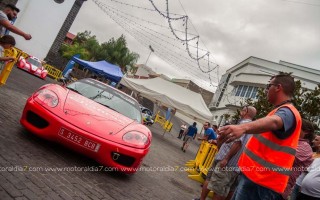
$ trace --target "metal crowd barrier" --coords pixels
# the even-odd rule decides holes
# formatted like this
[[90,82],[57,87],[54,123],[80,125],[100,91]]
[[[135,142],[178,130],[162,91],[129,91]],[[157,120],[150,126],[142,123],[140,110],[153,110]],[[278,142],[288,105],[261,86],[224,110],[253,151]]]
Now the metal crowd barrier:
[[[6,81],[11,72],[12,68],[16,62],[17,62],[20,57],[21,56],[25,58],[29,56],[30,55],[20,49],[16,48],[17,47],[12,47],[12,48],[5,50],[5,56],[11,56],[16,58],[15,61],[8,63],[7,64],[2,71],[0,75],[0,85],[6,84],[5,83]],[[48,64],[44,64],[43,67],[48,71],[48,75],[53,78],[57,80],[62,77],[62,71]],[[8,65],[9,64],[11,65]]]
[[62,77],[62,71],[50,65],[46,64],[44,65],[43,65],[46,70],[48,71],[48,75],[57,80]]
[[155,122],[156,122],[160,124],[165,131],[170,132],[173,126],[173,125],[174,124],[169,121],[164,118],[166,117],[161,116],[159,112],[158,112],[155,117],[154,123]]
[[184,165],[190,169],[186,171],[191,175],[188,175],[189,178],[197,181],[201,183],[203,183],[208,172],[208,171],[212,164],[215,156],[218,151],[218,149],[216,145],[208,143],[207,141],[202,141],[202,142],[199,148],[196,156],[194,160],[190,160]]
[[15,57],[15,60],[10,62],[5,62],[5,63],[2,70],[0,72],[0,86],[1,86],[5,84],[10,74],[15,63],[17,62],[18,54],[17,50],[15,48],[11,48],[9,49],[5,49],[4,54],[4,56],[9,57]]
[[[215,156],[218,151],[218,147],[216,145],[208,143],[207,141],[202,141],[195,158],[194,160],[190,160],[184,165],[189,168],[186,171],[191,175],[188,175],[189,178],[198,182],[203,183],[214,160]],[[209,191],[208,197],[212,198],[213,194],[213,191]]]

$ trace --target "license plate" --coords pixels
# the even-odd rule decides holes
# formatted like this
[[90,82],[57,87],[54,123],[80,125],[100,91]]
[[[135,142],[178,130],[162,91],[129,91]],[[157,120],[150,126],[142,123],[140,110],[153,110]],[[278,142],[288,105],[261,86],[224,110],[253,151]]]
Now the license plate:
[[70,131],[66,129],[62,128],[61,128],[59,132],[59,136],[60,136],[66,139],[83,147],[92,151],[97,152],[98,152],[99,149],[101,145],[86,138]]

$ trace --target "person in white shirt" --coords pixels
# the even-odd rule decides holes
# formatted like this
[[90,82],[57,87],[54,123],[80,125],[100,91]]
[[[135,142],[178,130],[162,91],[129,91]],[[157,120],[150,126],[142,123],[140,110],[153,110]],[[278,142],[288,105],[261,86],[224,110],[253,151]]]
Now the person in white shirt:
[[185,124],[182,124],[180,128],[179,135],[177,138],[181,139],[184,132],[187,127]]
[[313,162],[308,169],[308,173],[307,174],[304,178],[301,185],[301,190],[297,197],[297,200],[320,200],[320,158],[316,158]]

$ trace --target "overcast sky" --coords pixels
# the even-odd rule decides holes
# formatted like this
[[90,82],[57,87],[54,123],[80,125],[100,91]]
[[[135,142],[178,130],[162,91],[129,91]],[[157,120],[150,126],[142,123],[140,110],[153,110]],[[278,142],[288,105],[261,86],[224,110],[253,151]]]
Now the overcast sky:
[[[275,62],[282,60],[292,63],[313,68],[320,70],[320,0],[299,0],[295,1],[275,0],[203,0],[199,1],[189,0],[169,0],[169,12],[177,15],[170,15],[174,17],[187,14],[189,18],[188,28],[188,38],[192,37],[191,33],[200,36],[199,47],[199,56],[204,55],[207,49],[210,53],[210,59],[209,69],[214,69],[211,73],[211,84],[208,74],[202,73],[196,62],[189,58],[185,44],[177,40],[170,30],[168,21],[157,12],[148,10],[154,10],[150,0],[86,0],[70,30],[74,34],[88,30],[101,42],[107,42],[111,37],[118,38],[123,33],[127,40],[129,49],[141,55],[138,63],[143,64],[147,61],[150,51],[148,47],[151,44],[155,51],[148,60],[147,65],[157,72],[176,78],[190,78],[200,85],[211,90],[215,89],[213,85],[217,85],[217,77],[240,62],[251,56],[257,57]],[[173,29],[184,31],[183,20],[172,21]],[[154,0],[156,6],[162,11],[166,11],[166,5],[165,1]],[[191,40],[189,48],[192,55],[196,55],[195,47],[197,42]],[[202,71],[208,71],[208,62],[202,59],[200,65]],[[177,32],[179,38],[185,38],[184,34]],[[218,72],[215,68],[215,63],[220,66]],[[103,3],[98,6],[95,2]]]

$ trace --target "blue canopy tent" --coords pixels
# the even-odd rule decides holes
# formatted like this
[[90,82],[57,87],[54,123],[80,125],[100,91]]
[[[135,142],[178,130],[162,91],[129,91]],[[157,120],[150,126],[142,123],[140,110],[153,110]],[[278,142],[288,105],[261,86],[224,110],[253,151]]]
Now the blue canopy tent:
[[97,74],[101,75],[107,79],[108,79],[116,83],[120,82],[120,81],[123,76],[123,74],[119,66],[115,65],[109,63],[104,60],[103,61],[91,62],[79,59],[80,58],[72,57],[71,60],[86,68],[91,71],[96,73]]

